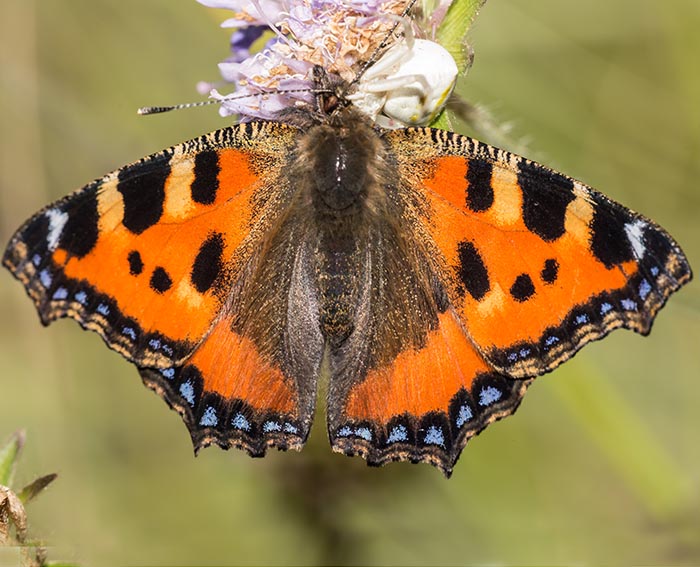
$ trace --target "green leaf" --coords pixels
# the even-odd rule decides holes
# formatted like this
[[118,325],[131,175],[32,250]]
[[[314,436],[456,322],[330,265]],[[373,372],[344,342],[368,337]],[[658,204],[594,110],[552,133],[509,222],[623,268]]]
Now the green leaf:
[[6,444],[0,450],[0,485],[9,486],[11,482],[15,466],[16,461],[25,441],[25,432],[21,430],[12,435]]
[[38,478],[28,485],[19,491],[17,495],[21,501],[25,504],[33,499],[57,477],[57,474],[53,473]]
[[471,52],[466,40],[467,34],[481,7],[485,4],[486,0],[455,0],[450,6],[444,19],[437,32],[437,42],[450,52],[457,64],[461,74],[465,72],[471,64],[472,57]]
[[452,131],[453,129],[451,121],[447,111],[443,109],[434,121],[429,124],[430,127],[439,129]]
[[[450,6],[436,33],[436,41],[447,50],[456,62],[460,75],[464,75],[471,65],[473,60],[473,53],[467,41],[467,35],[481,7],[485,4],[486,0],[455,0]],[[450,118],[452,112],[444,110],[429,126],[446,130],[453,130]]]

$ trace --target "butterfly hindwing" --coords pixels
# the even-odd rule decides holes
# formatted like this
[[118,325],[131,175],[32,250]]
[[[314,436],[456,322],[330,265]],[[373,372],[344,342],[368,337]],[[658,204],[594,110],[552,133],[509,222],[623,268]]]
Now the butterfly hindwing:
[[[286,325],[286,301],[302,276],[295,261],[301,252],[272,241],[292,193],[282,174],[297,129],[277,124],[254,123],[227,128],[160,152],[108,175],[39,212],[14,234],[2,261],[25,286],[45,324],[64,316],[75,318],[83,327],[98,332],[108,344],[138,366],[145,381],[182,414],[197,447],[215,441],[224,446],[241,445],[254,454],[262,454],[267,445],[298,448],[308,432],[315,390],[314,332],[293,320]],[[306,341],[307,350],[293,346]],[[280,312],[265,312],[267,304]],[[297,335],[290,341],[289,329]]]
[[[529,385],[530,380],[515,380],[494,370],[472,344],[455,313],[449,308],[426,331],[422,341],[407,348],[390,362],[371,367],[347,389],[346,396],[329,402],[329,414],[336,418],[328,424],[334,450],[350,455],[359,453],[373,465],[381,465],[390,461],[430,462],[449,476],[466,442],[492,422],[514,412]],[[332,406],[343,400],[334,411]],[[415,315],[425,315],[417,309]]]
[[308,224],[304,218],[308,212],[295,197],[281,209],[285,211],[267,230],[229,292],[228,299],[209,334],[186,361],[165,369],[140,369],[144,382],[163,396],[183,417],[190,431],[196,450],[213,442],[224,448],[241,447],[254,456],[263,456],[268,446],[284,449],[300,449],[309,434],[314,408],[317,379],[324,350],[324,341],[319,325],[313,276]]

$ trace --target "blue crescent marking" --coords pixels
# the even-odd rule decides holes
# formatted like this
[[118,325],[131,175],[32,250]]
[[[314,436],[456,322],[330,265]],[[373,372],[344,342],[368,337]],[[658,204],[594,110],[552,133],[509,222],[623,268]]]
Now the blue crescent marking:
[[200,421],[200,425],[207,427],[215,427],[218,423],[218,418],[215,409],[209,405],[206,409]]
[[613,306],[609,303],[608,302],[604,302],[600,307],[600,311],[601,315],[604,315],[610,311],[613,310]]
[[66,299],[68,296],[68,291],[67,289],[63,287],[59,287],[55,292],[53,296],[53,299],[60,300]]
[[398,425],[393,428],[387,440],[387,443],[393,443],[403,441],[408,441],[408,433],[406,427],[403,425]]
[[246,417],[243,414],[239,413],[233,417],[231,421],[231,425],[235,428],[241,430],[249,431],[251,427],[250,423]]
[[499,400],[502,396],[502,392],[496,388],[491,386],[489,386],[481,389],[479,400],[479,405],[483,406],[487,406],[492,404]]
[[50,273],[47,269],[45,269],[40,272],[39,277],[41,282],[43,286],[47,288],[51,286],[52,280],[53,282],[52,277]]
[[194,389],[192,384],[189,380],[182,384],[179,389],[182,396],[191,406],[194,406],[195,399],[194,396]]
[[435,426],[430,426],[428,429],[424,438],[424,442],[427,444],[438,445],[444,447],[444,435],[441,429]]
[[456,420],[456,424],[459,429],[474,416],[470,407],[466,405],[461,405],[458,416]]
[[278,432],[282,430],[282,426],[278,422],[272,421],[268,421],[264,423],[263,427],[263,431],[267,433],[272,432]]
[[649,282],[645,279],[644,279],[640,282],[639,287],[639,295],[642,300],[645,300],[646,298],[652,290],[652,287]]

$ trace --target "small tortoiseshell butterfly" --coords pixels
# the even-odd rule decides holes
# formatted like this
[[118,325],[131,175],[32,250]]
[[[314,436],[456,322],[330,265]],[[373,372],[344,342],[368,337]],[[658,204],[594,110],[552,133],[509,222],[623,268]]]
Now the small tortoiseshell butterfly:
[[101,336],[107,344],[137,366],[144,382],[182,415],[197,449],[212,443],[262,457],[268,447],[300,450],[310,431],[319,376],[328,374],[328,431],[334,451],[361,455],[373,466],[396,460],[432,463],[449,476],[466,442],[490,423],[514,412],[533,378],[554,369],[588,343],[621,326],[647,335],[655,316],[670,295],[691,279],[691,270],[679,246],[661,227],[579,182],[526,159],[452,132],[428,128],[381,129],[348,103],[342,85],[321,95],[318,110],[283,112],[277,121],[256,121],[228,127],[159,152],[109,174],[38,212],[13,235],[2,262],[26,288],[45,325],[67,315]]

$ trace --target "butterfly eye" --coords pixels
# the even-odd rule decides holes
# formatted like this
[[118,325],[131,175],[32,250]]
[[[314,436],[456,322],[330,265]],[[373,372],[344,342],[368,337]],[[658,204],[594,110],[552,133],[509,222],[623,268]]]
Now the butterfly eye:
[[438,44],[428,40],[416,39],[395,44],[363,75],[356,92],[347,97],[363,112],[373,118],[378,125],[387,128],[398,128],[408,126],[426,125],[433,121],[445,105],[454,87],[458,72],[457,65],[448,51]]

